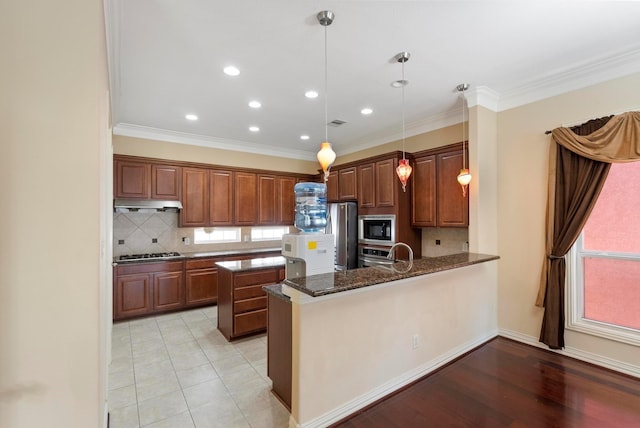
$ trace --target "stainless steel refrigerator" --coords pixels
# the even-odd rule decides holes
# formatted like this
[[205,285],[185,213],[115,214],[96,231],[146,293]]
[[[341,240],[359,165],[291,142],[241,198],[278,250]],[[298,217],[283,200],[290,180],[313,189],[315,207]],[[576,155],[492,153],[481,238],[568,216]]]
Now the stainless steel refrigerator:
[[358,266],[358,233],[357,229],[358,225],[357,206],[356,202],[346,202],[342,203],[329,203],[327,207],[327,227],[325,233],[334,235],[334,242],[336,250],[335,255],[335,267],[336,271],[357,268]]

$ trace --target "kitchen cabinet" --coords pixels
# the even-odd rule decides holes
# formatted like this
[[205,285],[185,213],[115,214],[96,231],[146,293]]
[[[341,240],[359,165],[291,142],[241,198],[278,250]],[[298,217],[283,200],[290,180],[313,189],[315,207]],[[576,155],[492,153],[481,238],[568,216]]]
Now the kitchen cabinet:
[[182,175],[182,203],[183,207],[180,213],[180,227],[205,227],[209,225],[209,170],[202,168],[183,168]]
[[353,167],[343,168],[338,171],[339,175],[338,184],[338,196],[339,200],[344,201],[355,201],[357,198],[357,170],[355,166]]
[[276,283],[284,279],[284,267],[269,267],[246,270],[234,270],[221,267],[219,271],[218,296],[218,328],[225,338],[230,341],[236,338],[266,330],[267,326],[267,297],[262,286]]
[[223,258],[213,258],[187,260],[185,264],[185,306],[189,307],[206,305],[216,303],[218,294],[218,269],[215,263]]
[[257,177],[255,173],[245,172],[236,172],[234,176],[234,209],[235,219],[234,224],[239,225],[253,225],[257,223],[257,210],[258,206],[257,195]]
[[395,207],[395,198],[395,189],[397,185],[395,178],[395,167],[396,157],[358,165],[358,182],[359,186],[358,195],[358,204],[360,208]]
[[[339,179],[337,170],[331,170],[326,183],[327,189],[327,202],[335,202],[339,201],[339,196],[338,181]],[[323,175],[321,172],[321,180],[323,180]]]
[[268,294],[268,319],[267,332],[268,336],[267,347],[267,373],[272,382],[272,391],[290,411],[291,407],[292,385],[292,305],[289,299],[285,296],[281,297]]
[[116,198],[143,199],[172,200],[180,200],[180,194],[181,168],[177,166],[141,161],[134,161],[123,159],[115,158],[114,163],[114,194]]
[[233,209],[233,172],[226,170],[215,170],[209,170],[209,220],[208,225],[213,226],[230,226],[234,224]]
[[468,194],[463,196],[461,187],[457,181],[457,176],[462,166],[462,149],[448,146],[443,149],[435,149],[416,155],[414,165],[414,174],[412,186],[412,225],[418,227],[468,227]]
[[278,196],[276,190],[276,184],[278,180],[277,176],[269,175],[259,174],[257,178],[258,182],[258,225],[273,225],[277,223]]
[[277,192],[278,200],[277,219],[276,224],[283,225],[293,225],[295,218],[295,199],[294,188],[298,181],[295,177],[291,177],[279,176],[277,184]]
[[172,262],[147,263],[120,265],[114,268],[113,297],[113,320],[119,320],[182,308],[184,304],[183,261],[174,261]]
[[375,191],[375,163],[369,163],[358,166],[358,181],[359,185],[358,196],[359,194],[358,203],[359,208],[373,208],[376,206]]

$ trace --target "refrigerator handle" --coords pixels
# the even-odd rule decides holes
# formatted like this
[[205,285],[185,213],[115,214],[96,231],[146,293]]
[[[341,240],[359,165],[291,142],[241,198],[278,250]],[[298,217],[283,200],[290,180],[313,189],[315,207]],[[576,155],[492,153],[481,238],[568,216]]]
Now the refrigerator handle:
[[325,229],[325,234],[332,234],[332,225],[331,210],[329,209],[327,209],[327,221],[326,223],[327,225]]

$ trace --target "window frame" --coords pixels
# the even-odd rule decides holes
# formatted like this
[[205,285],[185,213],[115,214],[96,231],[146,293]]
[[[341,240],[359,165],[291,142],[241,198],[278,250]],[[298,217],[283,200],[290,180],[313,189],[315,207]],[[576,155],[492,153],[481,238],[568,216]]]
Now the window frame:
[[212,232],[218,231],[227,232],[234,230],[236,234],[236,238],[232,240],[217,240],[197,241],[196,236],[198,229],[203,229],[203,231],[208,228],[201,227],[199,228],[194,228],[193,235],[193,244],[196,245],[221,244],[228,243],[235,243],[242,242],[242,231],[240,227],[215,227],[211,228]]
[[585,318],[584,313],[584,266],[583,259],[588,258],[602,258],[622,260],[640,261],[640,254],[585,250],[583,246],[583,231],[578,238],[565,258],[567,267],[565,290],[567,291],[565,296],[566,314],[565,329],[588,334],[636,346],[640,345],[640,330]]

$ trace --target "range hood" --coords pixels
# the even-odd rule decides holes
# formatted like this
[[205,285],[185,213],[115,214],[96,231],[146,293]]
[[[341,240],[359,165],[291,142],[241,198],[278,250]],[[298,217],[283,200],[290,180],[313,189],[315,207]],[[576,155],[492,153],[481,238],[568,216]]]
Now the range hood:
[[147,210],[164,211],[168,209],[174,210],[178,210],[182,209],[182,205],[180,201],[174,200],[147,200],[125,199],[114,199],[114,209],[120,211],[128,211]]

